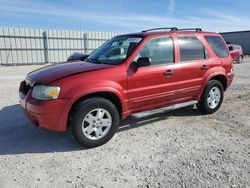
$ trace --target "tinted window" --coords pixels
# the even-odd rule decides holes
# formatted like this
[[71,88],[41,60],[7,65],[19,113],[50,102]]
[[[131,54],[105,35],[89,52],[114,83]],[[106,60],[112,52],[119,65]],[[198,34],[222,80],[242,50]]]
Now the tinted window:
[[187,36],[183,37],[178,37],[178,41],[180,50],[180,59],[181,63],[183,61],[197,60],[206,59],[207,57],[206,51],[203,45],[198,39],[197,37]]
[[156,65],[160,64],[173,63],[174,61],[174,60],[173,39],[170,37],[163,37],[165,38],[160,38],[154,39],[148,42],[137,55],[135,60],[136,60],[140,57],[146,57],[151,58],[151,65]]
[[228,52],[227,48],[225,44],[221,38],[217,36],[205,36],[205,38],[212,48],[214,52],[217,56],[218,57],[227,57],[229,55]]

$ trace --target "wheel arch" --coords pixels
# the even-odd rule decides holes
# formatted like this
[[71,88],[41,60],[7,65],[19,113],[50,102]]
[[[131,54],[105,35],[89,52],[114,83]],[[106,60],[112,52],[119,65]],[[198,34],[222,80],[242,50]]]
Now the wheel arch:
[[70,123],[69,123],[71,116],[74,112],[76,109],[77,104],[81,103],[80,102],[89,98],[97,97],[104,98],[110,101],[114,104],[118,111],[120,118],[122,118],[123,110],[124,110],[124,106],[123,106],[121,98],[116,94],[114,92],[108,91],[96,91],[98,92],[89,93],[82,96],[73,101],[72,105],[71,105],[69,110],[68,112],[67,123],[67,127],[68,127]]
[[226,91],[228,82],[227,77],[222,73],[218,73],[220,74],[212,74],[211,76],[207,77],[207,78],[204,82],[203,87],[201,89],[199,93],[198,99],[199,101],[209,81],[213,80],[217,80],[222,84],[224,91]]
[[222,85],[225,92],[227,88],[227,79],[225,75],[220,75],[222,74],[218,75],[217,75],[211,78],[209,81],[212,80],[218,80]]

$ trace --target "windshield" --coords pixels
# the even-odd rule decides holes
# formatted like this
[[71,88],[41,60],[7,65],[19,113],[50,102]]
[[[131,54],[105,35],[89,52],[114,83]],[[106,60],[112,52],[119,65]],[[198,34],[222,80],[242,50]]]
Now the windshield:
[[106,42],[89,56],[86,60],[87,62],[96,63],[108,64],[117,65],[123,63],[124,60],[130,55],[141,40],[142,39],[141,37],[133,36],[118,36],[113,38]]

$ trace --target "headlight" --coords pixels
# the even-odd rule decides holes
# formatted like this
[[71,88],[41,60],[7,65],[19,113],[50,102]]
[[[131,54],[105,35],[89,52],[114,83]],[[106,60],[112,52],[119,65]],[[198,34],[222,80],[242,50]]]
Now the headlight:
[[58,98],[60,91],[60,87],[56,86],[49,86],[41,85],[38,85],[34,86],[34,87],[32,91],[32,98],[43,100],[56,99]]

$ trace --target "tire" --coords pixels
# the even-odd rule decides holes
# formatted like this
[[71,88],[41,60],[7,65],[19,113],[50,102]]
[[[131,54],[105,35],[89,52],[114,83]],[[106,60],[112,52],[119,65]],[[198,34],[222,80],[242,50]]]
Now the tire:
[[110,140],[116,132],[120,121],[119,114],[114,104],[108,100],[103,98],[99,98],[95,97],[96,98],[90,98],[83,101],[78,104],[72,114],[70,122],[70,132],[74,139],[82,146],[89,148],[96,147],[104,144]]
[[220,107],[222,103],[224,95],[224,89],[221,83],[217,80],[213,80],[209,81],[205,89],[201,98],[201,99],[197,105],[198,110],[203,114],[211,114],[217,111]]
[[239,60],[238,63],[242,63],[243,61],[243,56],[241,55]]

